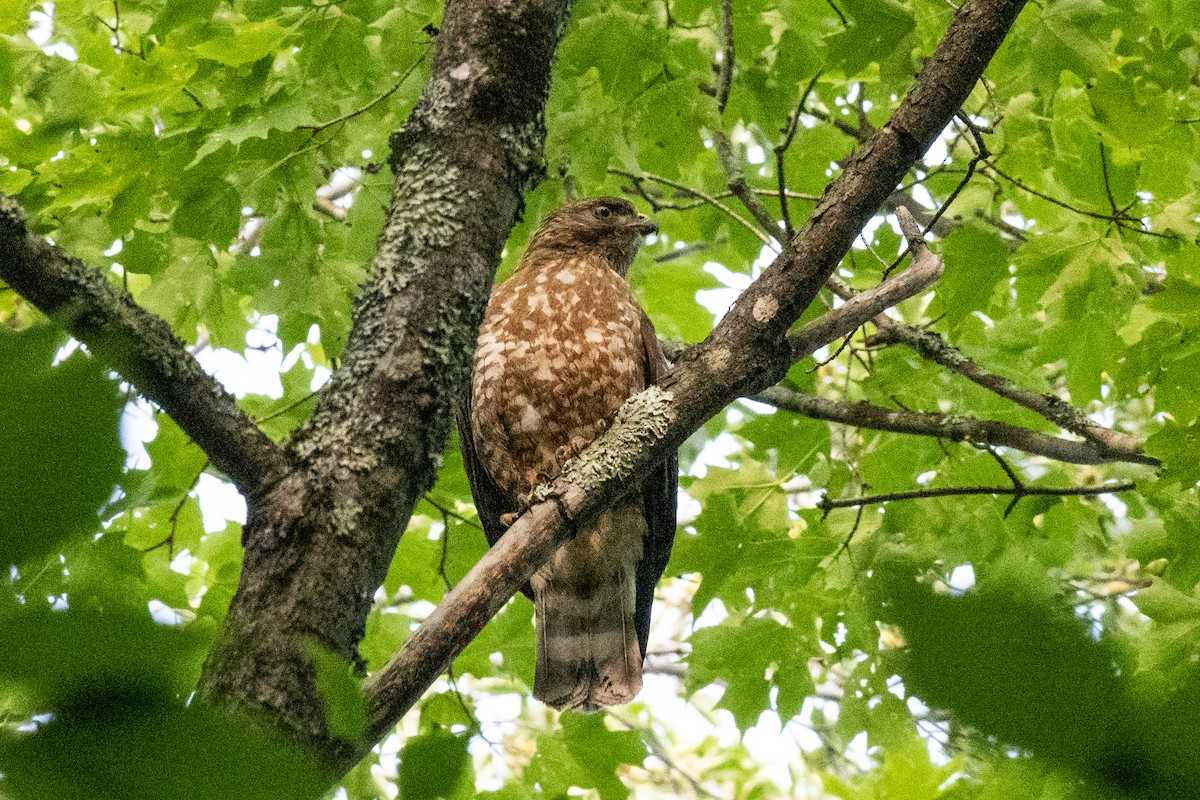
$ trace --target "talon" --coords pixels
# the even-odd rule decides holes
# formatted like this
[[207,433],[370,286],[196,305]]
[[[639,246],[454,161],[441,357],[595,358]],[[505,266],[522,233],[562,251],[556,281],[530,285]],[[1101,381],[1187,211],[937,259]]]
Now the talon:
[[508,528],[519,518],[520,514],[519,512],[511,512],[500,515],[499,521],[503,527]]

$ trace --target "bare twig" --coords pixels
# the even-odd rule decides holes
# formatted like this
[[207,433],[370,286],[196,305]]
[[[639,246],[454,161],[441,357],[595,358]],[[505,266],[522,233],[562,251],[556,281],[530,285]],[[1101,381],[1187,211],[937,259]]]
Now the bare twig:
[[791,146],[798,128],[799,119],[805,107],[810,96],[823,73],[818,72],[807,84],[795,111],[789,116],[788,123],[782,131],[784,138],[774,148],[776,163],[777,189],[786,236],[789,241],[795,234],[788,207],[788,192],[786,188],[785,165],[785,156]]
[[[778,229],[777,223],[766,210],[762,203],[747,184],[740,161],[733,152],[731,143],[723,131],[717,130],[714,134],[715,149],[727,177],[728,186],[733,195],[737,197],[762,229],[769,235]],[[772,248],[778,250],[777,246]]]
[[732,86],[732,76],[734,64],[734,45],[732,15],[732,0],[720,0],[720,12],[718,33],[720,60],[715,66],[718,78],[718,83],[716,97],[719,115],[724,112]]
[[184,492],[172,511],[168,519],[170,528],[167,536],[161,541],[142,550],[143,555],[165,546],[168,548],[168,560],[174,559],[174,545],[179,516],[192,491],[201,477],[208,467],[208,460],[206,459],[189,486]]
[[644,172],[638,175],[617,169],[609,169],[610,173],[626,177],[633,181],[635,190],[656,212],[664,207],[658,199],[644,190],[642,186],[643,181],[651,181],[672,188],[687,195],[692,196],[716,208],[756,235],[767,246],[777,249],[778,245],[771,238],[752,223],[715,197],[677,182],[652,173]]
[[840,500],[833,500],[823,496],[816,506],[826,514],[835,509],[883,504],[888,502],[954,496],[991,495],[996,496],[1011,496],[1015,499],[1009,506],[1006,515],[1020,499],[1030,496],[1094,496],[1129,491],[1137,487],[1132,481],[1095,487],[1049,487],[1009,486],[949,487],[880,494]]
[[1180,238],[1173,234],[1150,230],[1143,227],[1141,219],[1119,210],[1111,213],[1102,213],[1076,207],[1030,186],[1020,179],[1013,176],[998,168],[994,160],[989,159],[983,161],[986,170],[1031,195],[1064,209],[1083,216],[1112,223],[1122,230],[1158,238],[1171,239]]

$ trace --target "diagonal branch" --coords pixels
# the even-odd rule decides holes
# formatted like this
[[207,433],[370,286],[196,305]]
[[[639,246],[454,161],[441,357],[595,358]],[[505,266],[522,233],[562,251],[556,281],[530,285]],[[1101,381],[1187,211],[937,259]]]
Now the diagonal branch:
[[101,272],[63,254],[58,247],[28,232],[23,211],[13,198],[0,194],[0,278],[100,357],[147,398],[159,405],[206,454],[213,466],[228,476],[245,496],[251,497],[283,475],[290,467],[283,451],[256,426],[224,388],[204,371],[166,323],[137,305],[129,293],[112,285]]

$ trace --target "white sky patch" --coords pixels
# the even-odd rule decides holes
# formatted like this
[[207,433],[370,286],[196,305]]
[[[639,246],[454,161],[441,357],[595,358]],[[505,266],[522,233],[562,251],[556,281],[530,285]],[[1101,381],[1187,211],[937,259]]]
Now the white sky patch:
[[953,570],[949,578],[948,583],[955,594],[961,594],[973,588],[976,582],[976,578],[974,569],[972,563],[966,563],[958,566]]
[[772,710],[768,710],[759,717],[757,724],[746,732],[742,742],[753,755],[765,765],[764,772],[772,781],[785,788],[791,788],[792,782],[791,766],[802,763],[800,746],[794,738],[783,736],[783,727],[776,712]]
[[151,461],[145,445],[156,437],[158,430],[157,424],[153,418],[153,410],[148,401],[139,397],[126,404],[119,422],[119,436],[121,444],[127,452],[126,468],[144,470],[151,468]]
[[199,478],[195,490],[205,531],[212,532],[224,530],[229,521],[244,525],[246,518],[246,505],[243,497],[233,485],[207,473],[202,473]]

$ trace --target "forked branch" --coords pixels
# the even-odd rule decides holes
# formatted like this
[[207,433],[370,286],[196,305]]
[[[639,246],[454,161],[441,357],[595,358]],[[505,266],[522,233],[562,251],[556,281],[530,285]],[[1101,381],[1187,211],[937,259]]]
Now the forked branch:
[[26,299],[78,339],[147,398],[161,407],[206,454],[211,464],[226,475],[247,498],[283,475],[290,466],[282,450],[259,429],[215,378],[207,374],[166,322],[140,307],[127,292],[111,283],[101,271],[88,267],[28,230],[23,210],[11,197],[0,194],[0,277]]

